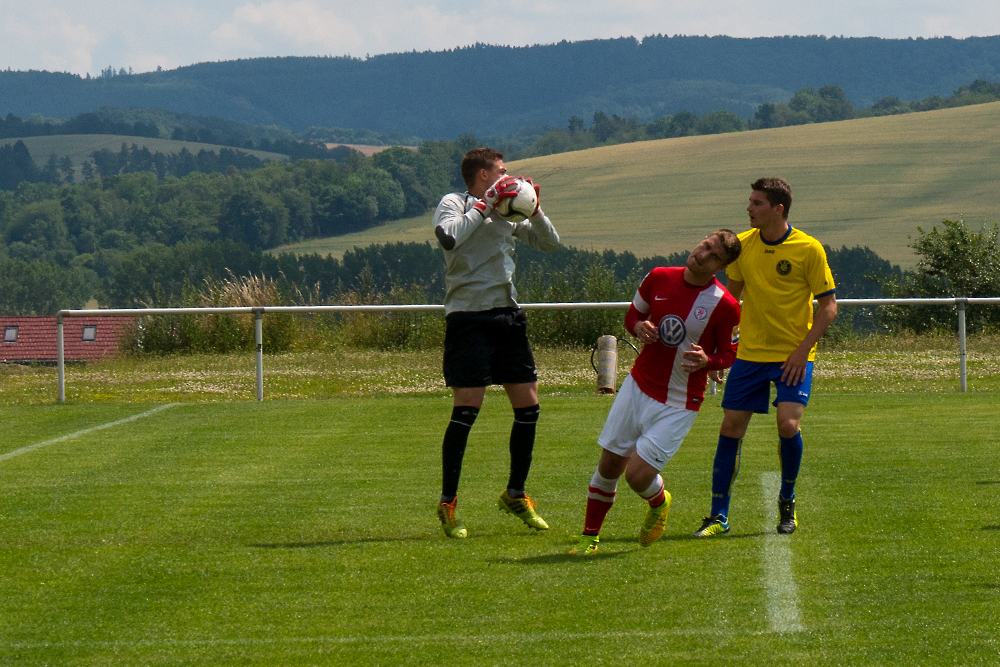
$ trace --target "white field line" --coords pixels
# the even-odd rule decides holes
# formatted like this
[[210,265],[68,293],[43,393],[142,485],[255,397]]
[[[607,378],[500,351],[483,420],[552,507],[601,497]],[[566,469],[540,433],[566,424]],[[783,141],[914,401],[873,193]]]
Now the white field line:
[[764,537],[763,566],[767,598],[766,604],[770,631],[780,633],[805,631],[799,617],[797,588],[792,570],[792,553],[789,536],[778,535],[775,531],[778,519],[777,498],[780,487],[780,473],[772,471],[761,473],[762,500],[765,513],[764,531],[769,534]]
[[14,642],[0,646],[15,649],[34,649],[80,647],[117,647],[126,648],[188,646],[220,646],[229,645],[242,646],[296,644],[358,645],[392,643],[417,644],[437,643],[509,644],[537,642],[630,639],[659,639],[665,636],[727,636],[734,635],[749,636],[765,634],[758,631],[734,632],[707,628],[701,629],[668,629],[657,631],[629,631],[584,633],[560,632],[447,635],[403,635],[280,637],[276,638],[262,637],[212,638],[190,639],[163,638],[138,640],[27,642]]
[[178,403],[169,403],[152,409],[142,413],[111,422],[88,428],[69,434],[45,441],[25,446],[7,453],[0,455],[0,462],[38,449],[43,447],[61,442],[87,434],[134,421],[157,413],[176,406],[181,405]]

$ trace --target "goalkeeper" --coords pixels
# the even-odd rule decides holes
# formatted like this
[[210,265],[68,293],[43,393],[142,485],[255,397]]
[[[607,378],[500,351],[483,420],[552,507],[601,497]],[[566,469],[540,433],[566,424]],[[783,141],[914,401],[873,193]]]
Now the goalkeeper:
[[528,526],[541,531],[549,527],[535,510],[535,503],[525,492],[525,482],[530,468],[539,412],[536,370],[528,338],[525,312],[518,307],[512,277],[514,270],[514,237],[541,251],[552,252],[559,248],[559,235],[538,206],[525,222],[511,223],[493,213],[500,200],[517,196],[514,178],[507,176],[502,153],[486,147],[469,151],[461,162],[461,173],[468,190],[464,193],[449,193],[442,198],[433,217],[434,233],[444,251],[446,264],[445,297],[446,324],[443,367],[446,384],[453,389],[453,411],[445,433],[442,450],[443,482],[437,512],[446,537],[465,538],[468,530],[456,513],[458,484],[469,434],[482,405],[487,385],[503,385],[513,409],[513,423],[509,439],[510,471],[507,487],[499,497],[499,508],[520,518]]

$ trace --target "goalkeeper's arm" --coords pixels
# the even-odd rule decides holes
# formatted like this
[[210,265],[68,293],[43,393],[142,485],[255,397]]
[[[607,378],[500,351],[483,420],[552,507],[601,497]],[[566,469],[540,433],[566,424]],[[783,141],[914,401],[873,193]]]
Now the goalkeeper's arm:
[[466,212],[466,201],[473,196],[454,193],[443,196],[434,214],[433,219],[435,234],[442,247],[447,251],[453,250],[468,238],[485,219],[482,212],[473,207]]
[[[468,193],[464,195],[453,193],[443,197],[433,217],[436,238],[446,251],[450,251],[462,244],[490,215],[499,200],[516,197],[516,188],[513,177],[503,177],[489,188],[481,200]],[[470,199],[474,201],[471,209],[467,210]]]
[[519,223],[515,223],[514,236],[529,243],[533,248],[546,252],[553,252],[559,249],[560,245],[559,236],[551,222],[540,208],[540,187],[529,178],[524,179],[534,187],[537,203],[534,211],[527,221]]

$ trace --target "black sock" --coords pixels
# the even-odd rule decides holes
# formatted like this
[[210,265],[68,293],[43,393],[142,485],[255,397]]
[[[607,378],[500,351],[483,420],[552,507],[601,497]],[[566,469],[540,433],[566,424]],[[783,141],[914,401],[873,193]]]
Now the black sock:
[[445,434],[442,449],[443,477],[442,486],[442,498],[452,499],[456,496],[462,465],[463,458],[469,434],[479,412],[479,408],[468,406],[455,406],[453,410],[450,421]]
[[527,476],[531,465],[536,428],[539,412],[538,404],[525,408],[514,408],[514,420],[510,437],[510,475],[508,483],[508,489],[523,493]]

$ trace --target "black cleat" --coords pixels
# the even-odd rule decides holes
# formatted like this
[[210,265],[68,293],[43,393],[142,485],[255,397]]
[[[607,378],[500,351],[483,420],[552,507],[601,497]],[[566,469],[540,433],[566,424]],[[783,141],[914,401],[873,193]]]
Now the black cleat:
[[777,526],[777,532],[780,534],[791,534],[797,529],[797,521],[795,509],[795,500],[784,500],[779,498],[778,502],[779,518],[779,522]]

